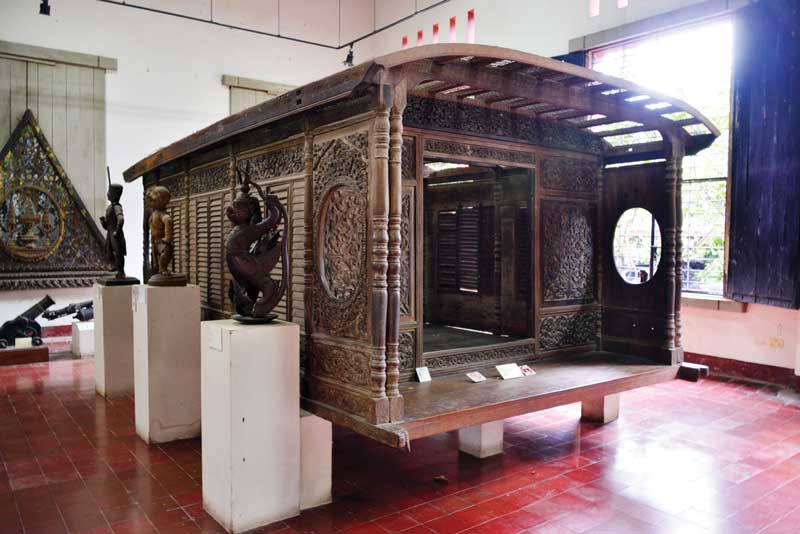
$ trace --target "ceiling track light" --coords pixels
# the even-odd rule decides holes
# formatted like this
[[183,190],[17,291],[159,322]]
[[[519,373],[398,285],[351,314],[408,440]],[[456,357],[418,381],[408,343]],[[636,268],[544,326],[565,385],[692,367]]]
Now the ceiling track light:
[[41,2],[39,8],[39,14],[49,16],[51,7],[49,3],[49,0],[41,0]]
[[353,43],[351,43],[346,57],[344,61],[343,60],[343,65],[350,67],[354,66],[354,56]]

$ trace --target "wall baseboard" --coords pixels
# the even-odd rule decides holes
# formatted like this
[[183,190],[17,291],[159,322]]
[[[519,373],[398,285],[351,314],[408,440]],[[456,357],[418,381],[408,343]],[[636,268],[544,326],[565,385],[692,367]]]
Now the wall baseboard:
[[726,376],[776,384],[794,388],[800,391],[800,376],[796,376],[793,369],[732,359],[686,352],[683,359],[688,362],[709,365],[711,375]]

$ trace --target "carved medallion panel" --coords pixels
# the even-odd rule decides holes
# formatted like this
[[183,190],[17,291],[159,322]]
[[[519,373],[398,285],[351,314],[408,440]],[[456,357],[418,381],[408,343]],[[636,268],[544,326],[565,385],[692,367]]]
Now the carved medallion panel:
[[368,185],[369,140],[366,132],[359,132],[340,138],[315,144],[313,148],[313,167],[312,194],[314,210],[315,264],[312,297],[315,327],[333,336],[367,340],[368,293],[367,280]]
[[365,274],[363,258],[365,257],[367,204],[366,197],[350,186],[334,186],[322,200],[320,236],[323,266],[321,273],[323,286],[331,298],[341,302],[349,302],[354,296]]
[[556,201],[542,201],[541,205],[542,271],[542,295],[545,303],[565,303],[565,301],[578,301],[582,302],[594,300],[596,291],[595,230],[595,207],[587,203],[575,203]]
[[598,316],[597,312],[583,312],[570,314],[550,315],[541,318],[539,332],[539,343],[541,350],[546,351],[562,348],[592,344],[597,341],[597,334]]
[[569,192],[596,193],[597,189],[599,163],[592,161],[564,158],[547,158],[542,161],[541,172],[541,184],[544,188]]

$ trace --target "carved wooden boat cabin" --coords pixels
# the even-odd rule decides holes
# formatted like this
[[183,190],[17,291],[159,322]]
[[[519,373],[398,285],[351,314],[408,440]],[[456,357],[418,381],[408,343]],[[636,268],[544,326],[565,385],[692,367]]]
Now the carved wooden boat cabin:
[[[406,446],[412,439],[580,400],[588,400],[673,378],[682,359],[680,309],[681,254],[680,183],[682,160],[709,146],[720,133],[706,118],[685,103],[601,73],[514,50],[479,45],[443,44],[398,51],[314,82],[222,120],[147,157],[125,172],[127,182],[143,176],[145,187],[160,183],[172,192],[170,211],[177,225],[176,267],[202,288],[204,318],[221,318],[231,313],[222,245],[229,226],[222,211],[235,188],[235,167],[250,160],[259,180],[283,198],[291,217],[291,287],[278,310],[283,318],[302,325],[303,405],[311,411],[392,446]],[[639,206],[651,212],[663,241],[644,284],[628,284],[614,260],[615,227],[623,212]],[[500,382],[489,369],[501,362],[534,362],[535,377]],[[415,367],[429,366],[435,380],[421,385],[412,378]],[[490,380],[473,385],[463,373],[482,369]]]

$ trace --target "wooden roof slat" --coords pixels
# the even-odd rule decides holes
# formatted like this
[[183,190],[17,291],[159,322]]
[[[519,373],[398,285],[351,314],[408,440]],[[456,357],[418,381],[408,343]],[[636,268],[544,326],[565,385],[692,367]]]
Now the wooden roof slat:
[[[693,107],[675,98],[642,88],[631,82],[567,63],[515,50],[483,45],[454,43],[420,46],[391,53],[303,86],[224,119],[167,146],[139,161],[124,172],[125,181],[130,181],[202,149],[218,145],[235,136],[354,95],[381,94],[375,89],[382,84],[390,85],[402,82],[405,76],[409,92],[416,95],[415,87],[422,81],[438,80],[443,83],[468,85],[472,89],[455,99],[439,94],[434,96],[473,105],[485,106],[481,98],[464,98],[471,95],[512,96],[526,102],[542,102],[592,115],[602,114],[609,117],[606,123],[627,120],[641,122],[674,135],[694,151],[704,148],[710,142],[706,136],[690,136],[678,122],[662,117],[665,112],[684,111],[693,116],[710,131],[712,138],[719,135],[719,130]],[[646,103],[667,102],[671,107],[650,111],[638,102],[619,101],[601,93],[619,88],[633,94],[645,94],[651,97]],[[530,116],[526,106],[514,108],[517,114]],[[584,121],[575,125],[584,128],[593,123]]]

